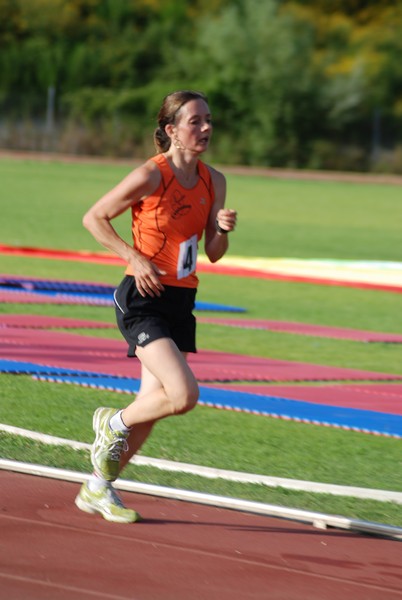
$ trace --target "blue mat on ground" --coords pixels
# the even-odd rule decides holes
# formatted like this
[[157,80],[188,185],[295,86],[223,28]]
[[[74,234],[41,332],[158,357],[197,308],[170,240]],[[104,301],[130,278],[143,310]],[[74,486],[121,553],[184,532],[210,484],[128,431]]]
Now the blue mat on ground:
[[[76,299],[81,299],[83,303],[100,303],[113,305],[113,294],[116,288],[106,284],[87,283],[83,282],[57,281],[12,277],[11,276],[0,276],[0,287],[3,291],[18,292],[27,292],[34,294],[51,297],[70,296]],[[246,312],[246,309],[240,307],[223,305],[214,303],[202,302],[196,301],[195,309],[201,311]]]
[[200,386],[201,392],[200,398],[202,403],[214,407],[258,414],[279,418],[321,425],[342,428],[361,432],[402,438],[402,416],[391,414],[365,410],[312,403],[272,396],[263,396],[255,394],[230,390],[215,389]]
[[59,377],[70,376],[75,378],[82,377],[87,377],[88,379],[107,378],[114,381],[133,381],[132,379],[119,376],[105,375],[104,373],[81,371],[76,369],[72,369],[61,367],[55,367],[28,362],[5,359],[0,358],[0,373],[16,374],[61,376]]
[[[318,404],[272,396],[263,396],[251,393],[200,386],[200,404],[216,408],[233,410],[308,423],[335,427],[367,433],[402,438],[402,416],[372,411]],[[99,373],[89,373],[60,368],[50,367],[15,361],[0,360],[0,371],[11,373],[27,373],[37,376],[40,380],[77,385],[126,393],[137,393],[141,382],[137,379],[107,376]]]
[[4,289],[9,289],[13,291],[17,290],[42,292],[51,291],[55,292],[103,294],[113,295],[115,287],[105,284],[101,284],[80,282],[76,282],[56,280],[45,280],[32,278],[26,278],[7,276],[0,276],[0,286]]

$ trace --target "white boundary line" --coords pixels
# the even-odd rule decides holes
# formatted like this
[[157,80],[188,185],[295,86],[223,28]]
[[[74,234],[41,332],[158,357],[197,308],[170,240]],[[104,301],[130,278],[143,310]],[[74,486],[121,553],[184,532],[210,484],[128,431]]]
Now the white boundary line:
[[[402,504],[402,493],[398,492],[321,483],[301,480],[295,480],[219,469],[137,455],[129,462],[141,466],[149,466],[166,471],[187,473],[212,479],[220,478],[225,480],[265,485],[269,487],[278,487],[299,491],[328,494]],[[67,446],[76,450],[90,450],[90,444],[75,441],[48,435],[0,423],[0,430],[10,434],[17,435],[47,444]]]
[[[331,527],[384,536],[391,537],[397,540],[402,540],[402,528],[376,523],[356,520],[345,517],[283,507],[228,497],[212,495],[179,489],[147,484],[124,480],[116,480],[115,487],[124,491],[190,502],[222,508],[308,523],[319,529],[325,529]],[[0,459],[0,469],[72,482],[80,483],[88,479],[90,475],[72,471],[53,468],[3,459]]]

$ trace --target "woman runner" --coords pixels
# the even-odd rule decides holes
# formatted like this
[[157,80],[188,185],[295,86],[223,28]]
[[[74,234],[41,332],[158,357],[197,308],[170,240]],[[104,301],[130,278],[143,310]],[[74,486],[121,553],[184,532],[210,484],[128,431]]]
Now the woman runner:
[[[225,208],[226,181],[221,173],[203,163],[199,158],[208,148],[212,132],[211,114],[206,97],[202,93],[191,91],[178,91],[166,96],[158,115],[158,126],[154,134],[154,142],[158,153],[132,172],[92,206],[83,219],[83,224],[100,244],[120,256],[127,264],[124,278],[115,292],[115,307],[118,325],[128,345],[128,356],[137,356],[141,363],[141,386],[135,401],[122,410],[104,407],[96,409],[93,419],[95,438],[91,453],[94,474],[83,484],[75,501],[80,509],[90,513],[99,513],[109,521],[130,523],[140,519],[138,513],[124,506],[112,484],[126,464],[145,442],[157,421],[171,415],[183,414],[195,407],[199,394],[197,382],[186,360],[187,353],[196,351],[194,306],[198,282],[196,267],[198,243],[204,234],[205,252],[211,262],[217,262],[228,249],[228,233],[234,230],[236,223],[236,211]],[[129,209],[132,213],[133,246],[123,240],[113,227],[110,221]]]

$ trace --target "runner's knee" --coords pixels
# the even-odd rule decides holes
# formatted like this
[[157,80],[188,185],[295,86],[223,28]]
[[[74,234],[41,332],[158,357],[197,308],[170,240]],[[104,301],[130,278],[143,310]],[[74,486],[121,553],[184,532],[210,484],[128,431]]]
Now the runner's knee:
[[195,381],[193,384],[184,386],[183,388],[177,390],[171,395],[169,395],[169,400],[171,401],[172,411],[173,415],[178,415],[183,414],[190,411],[196,406],[199,396],[199,390],[198,385]]

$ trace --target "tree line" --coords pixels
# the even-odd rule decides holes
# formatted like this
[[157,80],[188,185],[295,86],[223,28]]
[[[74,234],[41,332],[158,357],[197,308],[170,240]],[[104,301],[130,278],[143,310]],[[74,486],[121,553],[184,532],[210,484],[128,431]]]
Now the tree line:
[[205,91],[209,99],[216,129],[211,159],[223,163],[285,167],[402,172],[402,60],[402,7],[400,1],[328,0],[0,0],[0,142],[2,146],[140,157],[152,152],[152,133],[162,97],[175,89],[188,88]]

